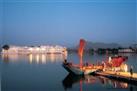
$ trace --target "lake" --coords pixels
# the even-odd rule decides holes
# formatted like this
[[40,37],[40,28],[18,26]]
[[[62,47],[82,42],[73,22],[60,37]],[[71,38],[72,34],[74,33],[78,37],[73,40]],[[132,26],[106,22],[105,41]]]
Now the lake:
[[[74,76],[68,73],[62,66],[63,59],[63,55],[59,54],[32,54],[34,55],[31,54],[27,55],[1,55],[0,59],[1,69],[1,91],[101,91],[137,91],[137,86],[123,82],[118,82],[120,81],[113,80],[99,76],[94,76],[88,75],[83,77],[81,76]],[[83,57],[84,62],[88,62],[96,64],[96,63],[106,59],[109,56],[107,55],[90,54],[86,53],[88,54],[84,54],[84,59]],[[128,61],[125,62],[130,66],[132,65],[134,69],[134,72],[137,72],[137,66],[136,68],[137,62],[137,54],[119,54],[121,55],[128,56]],[[77,54],[78,53],[69,53],[67,58],[68,60],[74,63],[79,63],[79,58]]]

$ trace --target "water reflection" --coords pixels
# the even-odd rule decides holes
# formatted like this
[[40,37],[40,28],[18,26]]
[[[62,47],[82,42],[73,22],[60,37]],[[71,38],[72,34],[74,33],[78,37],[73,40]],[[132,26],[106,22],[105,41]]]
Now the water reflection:
[[116,81],[117,80],[111,80],[107,78],[99,76],[100,77],[97,77],[100,81],[102,85],[106,86],[107,88],[107,86],[113,88],[121,88],[125,89],[128,88],[128,83]]
[[32,63],[40,63],[45,64],[50,61],[51,62],[53,63],[59,61],[63,61],[63,55],[61,54],[39,54],[33,55],[35,54],[30,54],[29,57],[29,62]]
[[2,59],[5,63],[14,62],[21,60],[25,60],[26,61],[27,60],[31,65],[31,63],[35,63],[40,64],[38,63],[45,64],[48,62],[52,62],[52,63],[61,61],[61,63],[64,59],[64,55],[62,54],[31,54],[25,55],[11,54],[3,54],[2,57]]
[[[64,69],[61,65],[64,58],[63,59],[63,55],[59,54],[31,54],[27,55],[1,55],[1,59],[0,63],[4,64],[2,66],[2,76],[1,81],[2,79],[1,85],[2,91],[10,91],[8,90],[17,91],[42,91],[53,91],[57,90],[58,91],[64,91],[64,89],[71,91],[78,91],[80,90],[79,88],[81,87],[81,91],[83,90],[84,91],[137,91],[137,86],[131,85],[126,83],[120,82],[114,80],[110,80],[102,77],[97,77],[86,75],[88,76],[74,76],[69,75],[62,81],[60,80],[65,77],[67,72]],[[88,61],[92,63],[96,63],[96,60],[101,60],[106,57],[104,56],[106,55],[99,55],[95,54],[93,55],[85,55],[84,58],[85,62]],[[71,61],[72,59],[72,62],[78,63],[79,61],[78,57],[76,53],[73,53],[68,55],[68,61]],[[130,64],[132,64],[137,65],[136,56],[132,55],[134,56],[130,56],[127,62]],[[137,66],[134,66],[134,70],[136,70],[135,67]],[[13,83],[14,81],[14,85]]]
[[88,85],[89,84],[101,84],[103,87],[111,89],[125,89],[129,88],[129,85],[128,84],[124,82],[120,82],[115,80],[111,80],[107,78],[100,76],[93,76],[89,75],[83,76],[77,76],[72,74],[68,74],[62,82],[63,86],[65,90],[70,89],[72,89],[74,84],[80,84],[80,88],[81,90],[79,91],[82,91],[82,84]]

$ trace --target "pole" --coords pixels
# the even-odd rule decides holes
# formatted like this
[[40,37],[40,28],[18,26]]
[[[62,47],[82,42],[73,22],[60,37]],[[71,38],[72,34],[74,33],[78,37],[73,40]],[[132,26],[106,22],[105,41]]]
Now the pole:
[[80,66],[82,69],[83,65],[83,58],[84,57],[80,56]]

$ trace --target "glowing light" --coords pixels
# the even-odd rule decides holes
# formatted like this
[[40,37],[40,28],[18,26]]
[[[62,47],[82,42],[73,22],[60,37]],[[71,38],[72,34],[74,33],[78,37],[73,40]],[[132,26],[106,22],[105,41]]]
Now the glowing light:
[[42,55],[42,63],[46,63],[46,56],[44,55]]
[[33,57],[31,53],[29,56],[29,62],[32,63],[33,59]]
[[40,59],[39,55],[36,55],[36,60],[38,64]]
[[28,49],[31,51],[34,49],[30,48]]
[[56,51],[55,48],[51,48],[50,51],[52,53],[54,53]]
[[37,48],[35,49],[38,51],[41,49]]
[[122,88],[128,88],[128,84],[127,83],[123,83],[122,86]]
[[126,63],[124,66],[124,71],[127,72],[128,72],[128,65]]
[[45,48],[41,48],[41,50],[45,51]]

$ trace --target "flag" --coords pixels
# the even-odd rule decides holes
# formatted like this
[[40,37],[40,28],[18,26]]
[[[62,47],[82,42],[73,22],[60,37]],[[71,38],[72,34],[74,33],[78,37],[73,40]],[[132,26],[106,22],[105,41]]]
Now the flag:
[[78,52],[79,56],[82,57],[83,55],[84,48],[85,44],[85,40],[84,39],[80,39],[79,47]]

